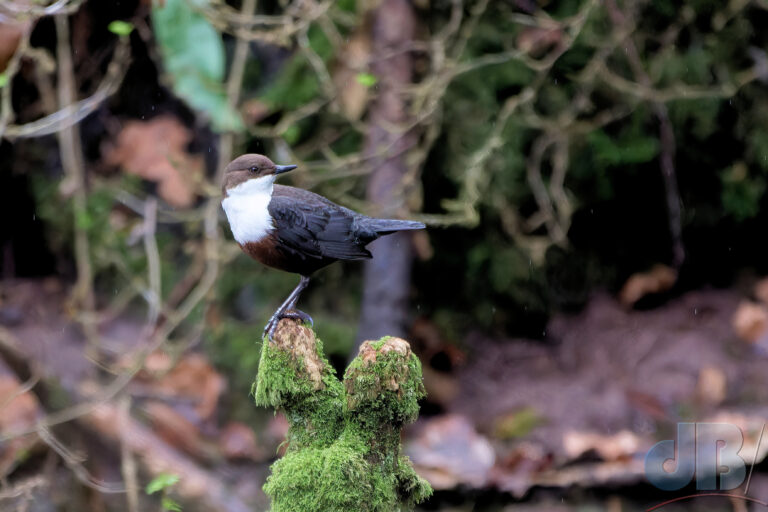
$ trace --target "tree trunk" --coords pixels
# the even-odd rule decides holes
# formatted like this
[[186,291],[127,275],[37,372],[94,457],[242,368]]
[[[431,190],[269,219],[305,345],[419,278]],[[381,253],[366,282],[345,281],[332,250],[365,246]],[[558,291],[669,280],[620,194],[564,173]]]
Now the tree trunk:
[[[373,163],[373,171],[369,178],[366,196],[372,206],[372,215],[380,217],[396,217],[402,209],[405,199],[403,179],[407,172],[406,151],[413,141],[413,133],[403,134],[394,127],[403,127],[409,121],[406,106],[401,90],[412,82],[412,59],[409,53],[392,51],[406,45],[413,39],[416,25],[415,14],[408,0],[383,0],[372,13],[372,42],[373,72],[378,78],[377,97],[371,108],[368,123],[370,127],[366,144],[366,155]],[[369,245],[375,259],[366,262],[364,277],[364,290],[361,317],[358,332],[358,345],[362,340],[378,338],[386,334],[404,336],[412,259],[411,237],[406,233],[397,233],[380,239]]]

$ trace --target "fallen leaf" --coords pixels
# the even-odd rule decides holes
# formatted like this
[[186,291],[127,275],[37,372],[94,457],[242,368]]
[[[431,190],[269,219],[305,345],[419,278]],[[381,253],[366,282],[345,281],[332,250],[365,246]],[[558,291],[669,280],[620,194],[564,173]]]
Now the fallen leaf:
[[741,301],[732,318],[732,326],[737,335],[742,339],[751,343],[755,343],[768,332],[768,309],[765,305],[749,301]]
[[192,133],[173,116],[159,116],[147,121],[129,121],[125,123],[113,146],[106,151],[104,159],[107,164],[119,166],[126,172],[137,175],[145,179],[157,183],[159,196],[174,207],[190,207],[195,201],[195,186],[203,177],[204,163],[202,155],[191,155],[185,150],[192,137]]
[[420,475],[427,479],[435,489],[449,489],[461,484],[467,484],[476,488],[486,486],[490,480],[490,472],[495,462],[495,453],[489,441],[477,432],[468,419],[462,415],[450,414],[430,419],[422,425],[419,432],[406,447],[406,452],[410,457]]
[[[140,387],[142,396],[161,396],[167,399],[175,399],[180,403],[191,403],[200,423],[213,417],[220,397],[226,386],[226,379],[217,372],[204,355],[197,353],[186,354],[174,364],[174,359],[160,349],[149,354],[144,361],[144,366],[137,376],[135,385]],[[128,369],[134,366],[136,353],[123,356],[117,364],[118,368]]]
[[146,412],[157,435],[173,446],[200,458],[204,458],[205,454],[202,448],[205,444],[197,425],[170,406],[160,402],[150,401],[145,406]]
[[696,395],[699,403],[714,406],[721,404],[726,399],[727,385],[727,379],[725,373],[719,368],[712,366],[706,366],[701,369],[699,373],[696,390]]
[[624,284],[619,294],[619,301],[626,307],[631,307],[641,299],[647,295],[659,293],[669,290],[673,287],[677,279],[677,273],[674,269],[662,264],[656,264],[649,271],[640,273],[633,274]]
[[220,395],[224,391],[226,383],[223,377],[218,373],[204,356],[200,354],[194,353],[184,356],[171,370],[151,384],[154,389],[172,396],[194,398],[196,403],[195,409],[201,420],[206,420],[213,417]]
[[548,469],[552,466],[553,457],[550,453],[546,453],[539,444],[528,442],[517,442],[509,452],[502,457],[497,458],[497,462],[491,472],[493,483],[499,490],[512,493],[518,498],[522,498],[531,487],[536,474]]
[[252,428],[240,422],[231,422],[225,426],[219,436],[218,443],[220,450],[225,457],[232,459],[249,459],[258,460],[264,457],[257,444],[256,436]]
[[509,439],[525,437],[535,428],[543,423],[543,419],[535,408],[529,406],[521,409],[504,414],[495,421],[494,430],[494,436],[499,439]]
[[594,432],[566,431],[563,437],[563,447],[566,454],[570,459],[577,459],[592,451],[604,461],[614,461],[630,459],[640,451],[642,443],[637,435],[627,430],[623,430],[612,435],[605,435]]
[[[36,396],[30,391],[23,390],[21,383],[12,371],[0,359],[0,435],[34,428],[37,422],[42,416],[42,409]],[[25,455],[40,442],[36,434],[18,436],[0,444],[0,478],[5,478]]]

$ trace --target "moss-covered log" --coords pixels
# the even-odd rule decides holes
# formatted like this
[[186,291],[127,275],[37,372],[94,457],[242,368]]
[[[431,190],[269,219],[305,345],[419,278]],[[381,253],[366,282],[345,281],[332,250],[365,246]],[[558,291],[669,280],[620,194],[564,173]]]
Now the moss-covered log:
[[403,425],[416,419],[418,412],[418,400],[424,396],[420,363],[405,340],[391,337],[363,344],[358,355],[346,371],[343,384],[335,376],[323,353],[321,342],[310,329],[291,320],[282,320],[272,343],[265,341],[255,388],[255,402],[284,411],[290,423],[286,455],[274,464],[264,489],[271,499],[273,512],[313,512],[317,510],[347,512],[387,512],[410,509],[433,492],[428,483],[416,474],[409,459],[400,454],[400,432]]

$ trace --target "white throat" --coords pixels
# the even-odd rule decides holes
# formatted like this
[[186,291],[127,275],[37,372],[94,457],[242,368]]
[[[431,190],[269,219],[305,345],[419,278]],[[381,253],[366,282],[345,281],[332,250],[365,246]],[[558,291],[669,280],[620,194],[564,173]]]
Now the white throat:
[[249,242],[258,242],[274,229],[272,218],[269,213],[268,207],[272,194],[276,175],[269,175],[246,181],[227,191],[228,195],[222,202],[222,206],[227,216],[233,234],[236,241],[241,244],[245,244]]

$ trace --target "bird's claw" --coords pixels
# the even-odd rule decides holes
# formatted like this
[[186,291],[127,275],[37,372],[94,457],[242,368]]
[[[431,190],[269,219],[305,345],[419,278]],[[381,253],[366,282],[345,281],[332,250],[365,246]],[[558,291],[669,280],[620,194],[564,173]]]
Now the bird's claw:
[[267,336],[270,342],[274,341],[274,334],[281,319],[286,318],[300,320],[302,323],[307,324],[312,328],[314,325],[313,320],[311,316],[297,309],[292,309],[279,314],[273,315],[265,326],[262,337]]
[[280,317],[283,318],[288,318],[300,320],[302,323],[307,324],[311,327],[315,326],[314,325],[312,317],[306,313],[296,309],[291,310],[287,311]]
[[273,315],[268,322],[265,327],[262,336],[262,338],[266,336],[270,342],[274,342],[274,334],[276,330],[277,326],[279,322],[279,318],[277,316]]

